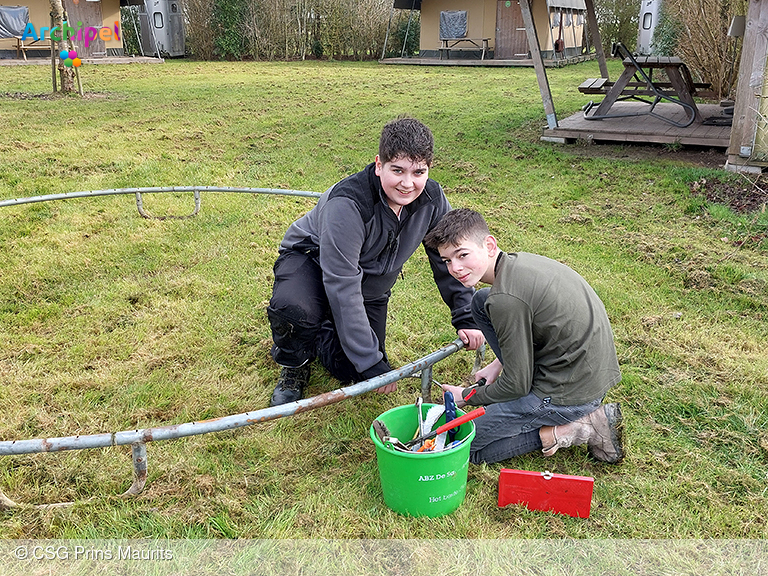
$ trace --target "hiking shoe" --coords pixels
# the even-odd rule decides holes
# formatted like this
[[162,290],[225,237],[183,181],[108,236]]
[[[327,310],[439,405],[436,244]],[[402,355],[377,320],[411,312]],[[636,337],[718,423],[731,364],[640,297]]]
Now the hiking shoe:
[[588,453],[597,460],[609,463],[619,463],[624,457],[623,444],[623,417],[618,403],[611,403],[603,406],[590,416],[594,415],[593,424],[596,433],[588,441]]
[[597,460],[610,463],[617,463],[623,458],[622,433],[622,416],[619,404],[614,403],[602,405],[590,414],[570,423],[553,427],[541,427],[540,432],[544,456],[551,456],[560,448],[587,444],[589,454]]
[[270,406],[276,406],[297,401],[303,397],[303,389],[307,385],[310,375],[310,365],[307,363],[297,368],[282,367],[280,375],[276,386],[271,398]]

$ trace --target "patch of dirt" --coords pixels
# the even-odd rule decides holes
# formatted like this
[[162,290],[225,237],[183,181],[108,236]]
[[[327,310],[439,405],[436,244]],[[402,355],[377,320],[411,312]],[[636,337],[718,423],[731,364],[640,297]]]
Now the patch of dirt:
[[[724,169],[726,155],[724,150],[717,148],[688,147],[684,146],[676,147],[661,145],[623,145],[594,143],[569,148],[569,152],[577,156],[624,159],[633,159],[647,161],[661,160],[714,169]],[[744,214],[762,210],[768,201],[768,174],[756,176],[744,176],[739,182],[729,174],[730,178],[704,178],[691,184],[690,189],[692,194],[705,197],[707,201],[728,206],[735,212]]]
[[[741,214],[750,214],[765,211],[768,200],[768,175],[760,175],[749,180],[745,178],[737,183],[723,181],[717,178],[703,178],[689,185],[692,194],[704,197],[709,202],[728,206],[735,212]],[[758,232],[733,242],[733,246],[759,246],[768,239],[768,233]]]
[[[703,178],[688,185],[692,194],[703,197],[709,202],[727,206],[736,213],[743,214],[751,214],[766,210],[768,199],[768,175],[761,175],[755,177],[745,178],[736,182],[730,181],[724,181],[717,178]],[[758,231],[731,243],[735,246],[759,246],[768,240],[768,233]]]
[[768,175],[762,175],[750,181],[746,178],[738,183],[723,181],[717,178],[703,178],[690,184],[690,189],[692,194],[703,197],[710,202],[729,206],[735,212],[744,214],[751,213],[763,209],[768,199]]
[[[5,92],[0,98],[5,98],[17,100],[55,100],[72,97],[79,97],[78,93],[66,94],[60,92],[52,93],[35,94],[19,92]],[[82,98],[87,100],[92,99],[105,99],[110,97],[108,93],[85,92]]]

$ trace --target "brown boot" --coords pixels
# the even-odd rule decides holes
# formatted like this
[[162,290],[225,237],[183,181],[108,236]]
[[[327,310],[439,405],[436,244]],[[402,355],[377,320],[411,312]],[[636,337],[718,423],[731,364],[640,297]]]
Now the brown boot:
[[543,454],[548,457],[552,455],[560,448],[587,444],[589,454],[597,460],[612,463],[618,463],[623,458],[622,433],[622,416],[618,402],[600,406],[596,411],[573,422],[563,425],[542,427],[539,432],[543,448]]

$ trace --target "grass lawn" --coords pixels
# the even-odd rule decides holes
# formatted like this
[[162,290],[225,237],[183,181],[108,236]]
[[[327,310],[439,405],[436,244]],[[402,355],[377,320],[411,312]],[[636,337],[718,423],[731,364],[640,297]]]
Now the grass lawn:
[[[51,98],[48,66],[3,67],[0,100],[0,199],[109,188],[195,185],[280,188],[320,191],[373,160],[382,124],[405,112],[430,125],[438,144],[431,176],[443,185],[453,206],[482,211],[504,250],[536,252],[566,263],[585,277],[603,299],[613,325],[623,378],[607,399],[623,403],[627,457],[618,467],[593,462],[582,447],[559,451],[551,460],[534,453],[495,465],[470,466],[466,500],[452,516],[435,519],[402,517],[385,507],[368,427],[386,409],[415,402],[419,380],[404,381],[393,395],[370,394],[299,415],[228,432],[148,444],[149,481],[141,496],[120,498],[131,482],[131,451],[126,447],[0,458],[0,489],[14,501],[35,504],[75,501],[71,507],[10,509],[0,513],[1,538],[145,538],[634,539],[765,538],[768,530],[768,218],[764,212],[737,214],[691,193],[691,183],[716,179],[736,185],[745,179],[695,162],[698,152],[668,148],[540,143],[544,114],[533,69],[396,67],[367,63],[221,63],[169,61],[162,65],[82,66],[85,97]],[[277,247],[288,224],[313,206],[313,199],[204,192],[201,213],[193,219],[141,219],[131,196],[78,199],[0,208],[0,412],[0,439],[9,440],[112,432],[219,417],[266,407],[277,376],[265,312]],[[395,367],[417,359],[455,339],[447,309],[440,301],[421,250],[408,263],[391,299],[387,349]],[[501,467],[587,476],[596,479],[589,520],[495,505]],[[576,112],[585,102],[575,87],[598,73],[595,61],[548,71],[559,117]],[[441,382],[467,382],[475,354],[462,351],[437,364],[434,377]],[[192,194],[144,195],[144,207],[153,214],[191,213]],[[319,368],[314,370],[309,394],[331,391],[339,385]]]

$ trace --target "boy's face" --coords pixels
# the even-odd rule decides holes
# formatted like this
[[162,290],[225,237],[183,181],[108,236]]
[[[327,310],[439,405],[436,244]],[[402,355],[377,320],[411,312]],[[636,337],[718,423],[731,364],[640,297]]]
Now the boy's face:
[[398,215],[402,207],[411,203],[422,193],[428,179],[429,167],[425,162],[414,162],[407,158],[399,157],[383,164],[377,154],[375,161],[375,173],[380,179],[389,206]]
[[493,236],[487,236],[482,244],[478,244],[475,240],[464,239],[457,245],[444,245],[439,247],[438,251],[441,257],[446,264],[450,274],[466,287],[473,287],[482,282],[492,284],[494,279],[495,258],[498,253],[496,241]]

